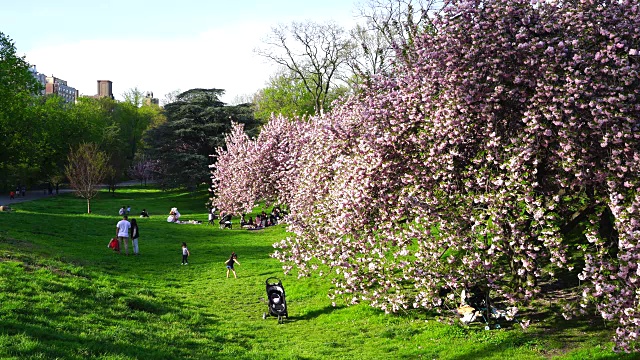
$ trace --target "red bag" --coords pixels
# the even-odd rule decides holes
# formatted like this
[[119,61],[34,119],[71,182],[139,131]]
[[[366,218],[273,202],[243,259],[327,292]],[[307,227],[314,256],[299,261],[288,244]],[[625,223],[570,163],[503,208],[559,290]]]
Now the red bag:
[[119,252],[119,242],[117,238],[112,238],[109,243],[108,246],[108,247],[113,249],[115,251]]

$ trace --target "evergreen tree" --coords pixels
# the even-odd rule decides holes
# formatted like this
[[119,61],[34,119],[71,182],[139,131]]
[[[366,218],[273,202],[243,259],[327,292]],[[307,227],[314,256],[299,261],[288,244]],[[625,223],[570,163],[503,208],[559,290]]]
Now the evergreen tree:
[[148,147],[147,151],[150,158],[156,160],[155,177],[166,187],[181,187],[194,188],[201,184],[209,181],[209,174],[210,154],[213,154],[216,148],[224,145],[224,135],[230,131],[232,121],[244,124],[246,129],[253,134],[257,131],[258,122],[253,116],[250,105],[226,106],[219,98],[225,91],[220,89],[192,89],[178,95],[175,101],[165,106],[167,121],[147,133],[146,140]]

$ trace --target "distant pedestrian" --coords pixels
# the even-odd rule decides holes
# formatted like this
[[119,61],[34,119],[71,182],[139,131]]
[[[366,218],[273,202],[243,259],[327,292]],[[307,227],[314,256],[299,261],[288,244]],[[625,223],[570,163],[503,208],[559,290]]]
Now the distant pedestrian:
[[126,211],[125,206],[122,206],[119,211],[119,215],[122,216],[126,215]]
[[214,215],[215,207],[214,209],[213,207],[209,209],[208,218],[208,225],[214,225]]
[[234,268],[234,264],[236,264],[240,265],[240,264],[237,259],[237,256],[235,252],[232,252],[231,256],[230,257],[226,262],[225,260],[226,269],[227,267],[226,277],[229,278],[229,274],[231,270],[232,271],[235,279],[237,276]]
[[116,231],[119,242],[124,244],[125,254],[128,255],[128,249],[129,231],[131,227],[131,225],[126,215],[124,215],[122,220],[118,222],[116,227],[118,231]]
[[129,206],[127,206],[126,212],[127,216],[130,212],[131,210],[131,207]]
[[183,242],[182,245],[182,265],[187,265],[188,263],[188,257],[190,254],[189,250],[188,250],[186,242]]
[[23,186],[21,188],[21,196],[24,197],[26,196],[26,188],[27,187]]
[[138,245],[139,233],[138,227],[136,219],[132,219],[130,223],[131,223],[131,235],[133,247],[133,254],[135,255],[139,255],[139,249]]
[[15,193],[14,191],[10,191],[9,195],[11,200],[13,200],[15,197]]

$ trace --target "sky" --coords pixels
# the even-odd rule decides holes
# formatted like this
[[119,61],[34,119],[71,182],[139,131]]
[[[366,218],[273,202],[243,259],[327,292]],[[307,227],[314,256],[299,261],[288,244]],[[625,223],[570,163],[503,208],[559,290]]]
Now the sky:
[[177,90],[185,91],[194,88],[216,88],[225,90],[223,102],[232,103],[240,97],[252,94],[264,86],[268,79],[278,70],[277,66],[254,53],[255,48],[263,46],[262,40],[270,33],[270,28],[295,21],[336,22],[348,30],[356,24],[356,0],[272,0],[268,1],[232,0],[106,0],[98,1],[76,0],[0,0],[0,31],[14,41],[18,55],[22,56],[41,73],[62,79],[85,95],[97,95],[97,80],[112,80],[114,97],[123,100],[122,94],[135,88],[145,93],[150,90],[162,102],[164,95]]

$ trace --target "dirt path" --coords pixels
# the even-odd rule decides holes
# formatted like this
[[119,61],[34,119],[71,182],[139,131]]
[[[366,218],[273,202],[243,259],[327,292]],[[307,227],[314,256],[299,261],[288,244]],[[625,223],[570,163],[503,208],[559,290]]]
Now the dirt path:
[[[0,193],[0,205],[4,206],[23,202],[28,201],[36,200],[53,196],[57,196],[55,190],[51,196],[46,191],[42,190],[33,190],[31,191],[26,191],[25,197],[19,196],[15,196],[15,199],[10,199],[9,193]],[[116,186],[118,187],[137,185],[141,182],[133,180],[135,181],[129,181],[120,183]],[[59,194],[69,193],[74,191],[71,189],[60,189]],[[106,184],[102,186],[106,188]]]

